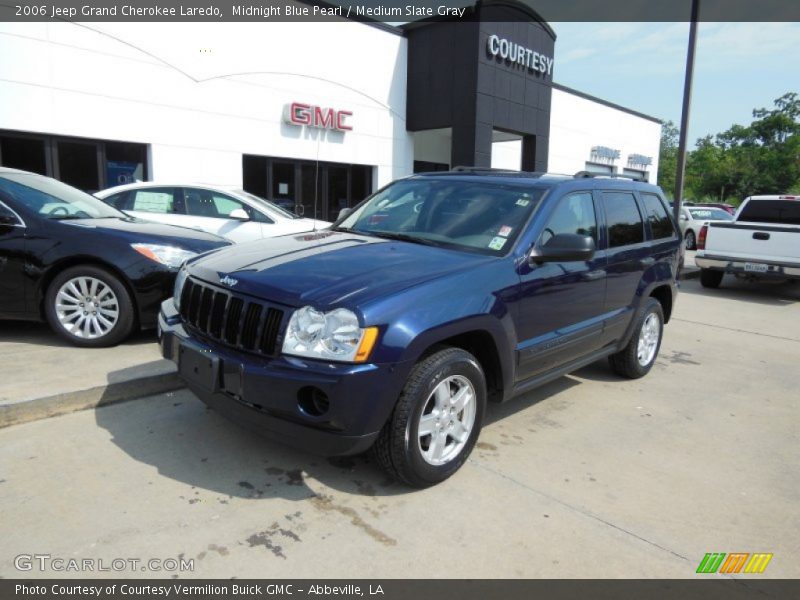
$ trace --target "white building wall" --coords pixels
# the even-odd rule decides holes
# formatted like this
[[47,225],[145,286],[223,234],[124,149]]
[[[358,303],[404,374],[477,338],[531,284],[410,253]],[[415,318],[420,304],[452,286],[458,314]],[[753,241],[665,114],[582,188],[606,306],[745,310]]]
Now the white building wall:
[[[358,23],[217,23],[0,23],[0,128],[51,134],[151,144],[151,178],[158,180],[176,179],[226,185],[242,185],[242,154],[249,154],[372,165],[376,187],[413,171],[413,140],[405,126],[407,39]],[[353,111],[352,130],[346,133],[297,128],[283,123],[283,106],[293,101]]]
[[618,109],[601,104],[562,90],[553,89],[552,95],[548,171],[555,173],[572,174],[586,169],[586,162],[590,161],[592,146],[603,146],[620,150],[620,158],[615,161],[618,174],[628,167],[628,155],[636,154],[652,157],[653,161],[648,170],[650,183],[656,183],[661,129],[661,124]]
[[[345,21],[333,27],[330,23],[138,23],[0,23],[0,129],[150,144],[151,179],[182,180],[237,186],[242,184],[242,154],[373,165],[374,188],[412,172],[415,155],[414,136],[405,130],[407,39],[360,23]],[[656,182],[660,124],[564,91],[553,89],[548,171],[571,173],[583,170],[594,145],[619,149],[618,172],[626,166],[629,153],[654,157],[649,180]],[[283,106],[294,101],[353,111],[353,131],[345,133],[294,127],[283,123]],[[449,156],[449,139],[440,132],[417,133],[418,160],[435,160]],[[518,143],[495,144],[494,166],[518,168]]]

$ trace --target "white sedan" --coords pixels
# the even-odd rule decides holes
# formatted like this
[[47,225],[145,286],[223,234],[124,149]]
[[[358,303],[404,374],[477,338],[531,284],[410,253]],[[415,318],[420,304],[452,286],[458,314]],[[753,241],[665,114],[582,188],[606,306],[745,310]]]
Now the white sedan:
[[139,182],[114,187],[94,193],[96,197],[131,216],[147,220],[196,229],[215,234],[237,243],[289,234],[301,233],[330,226],[328,222],[300,217],[271,202],[242,190],[221,188],[192,184],[169,184],[153,182]]
[[709,207],[694,207],[690,205],[688,206],[683,206],[680,215],[680,228],[686,242],[686,249],[692,250],[696,249],[697,236],[702,226],[710,221],[732,221],[734,216],[721,208]]

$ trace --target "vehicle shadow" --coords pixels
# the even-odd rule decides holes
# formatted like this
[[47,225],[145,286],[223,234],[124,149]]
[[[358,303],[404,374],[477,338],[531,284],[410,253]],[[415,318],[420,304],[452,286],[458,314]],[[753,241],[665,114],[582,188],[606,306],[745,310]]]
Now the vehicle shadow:
[[[327,503],[326,489],[357,496],[391,496],[413,493],[413,489],[389,477],[369,454],[350,457],[324,458],[284,446],[237,426],[208,408],[185,388],[176,391],[122,403],[117,399],[102,400],[95,414],[96,424],[110,433],[110,441],[134,460],[154,467],[159,475],[182,483],[189,487],[187,494],[211,493],[222,504],[230,498],[308,500]],[[486,426],[525,410],[581,383],[568,375],[502,404],[490,403],[487,409]],[[126,379],[126,373],[111,372],[108,381]]]
[[[326,458],[293,449],[260,436],[236,425],[208,408],[185,388],[176,391],[125,402],[117,398],[101,399],[99,408],[94,411],[96,423],[110,434],[110,441],[134,460],[154,467],[159,475],[186,484],[188,501],[196,494],[213,495],[211,500],[225,504],[229,498],[306,500],[313,499],[317,502],[326,502],[325,493],[326,488],[358,496],[388,496],[408,493],[414,491],[390,478],[367,456]],[[108,375],[109,382],[128,378],[128,373],[113,372]]]
[[723,279],[721,286],[716,289],[702,287],[698,280],[683,281],[681,285],[681,293],[714,298],[729,298],[769,306],[790,306],[800,302],[800,283],[787,281],[759,281],[751,282],[739,280],[727,274]]
[[[75,346],[57,334],[45,323],[26,321],[4,321],[0,327],[0,342],[26,344],[39,346],[62,347],[71,348]],[[155,330],[147,330],[143,331],[136,331],[122,344],[129,345],[139,345],[153,343],[155,339]]]
[[532,407],[580,384],[580,381],[568,375],[559,378],[539,387],[501,403],[492,402],[487,405],[484,426],[488,426]]

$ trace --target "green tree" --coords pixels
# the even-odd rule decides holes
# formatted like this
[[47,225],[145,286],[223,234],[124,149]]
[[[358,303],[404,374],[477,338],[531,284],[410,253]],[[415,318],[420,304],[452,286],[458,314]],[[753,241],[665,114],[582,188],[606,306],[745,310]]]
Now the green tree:
[[753,111],[754,121],[749,126],[736,125],[713,137],[707,136],[698,140],[696,149],[687,156],[687,176],[686,187],[697,198],[709,197],[722,201],[727,200],[737,202],[749,195],[782,193],[797,188],[800,183],[800,97],[795,93],[788,93],[775,100],[773,109],[760,108]]
[[672,199],[674,194],[677,163],[679,130],[672,121],[667,121],[662,124],[657,181],[668,197]]

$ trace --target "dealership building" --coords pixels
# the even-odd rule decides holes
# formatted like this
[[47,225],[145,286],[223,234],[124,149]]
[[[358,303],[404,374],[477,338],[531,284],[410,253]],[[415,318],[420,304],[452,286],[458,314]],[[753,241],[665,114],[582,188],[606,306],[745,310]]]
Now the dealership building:
[[460,165],[569,173],[584,171],[626,174],[655,181],[661,126],[657,119],[555,83],[558,66],[555,31],[528,8],[510,0],[486,0],[472,9],[473,21],[425,21],[398,26],[341,19],[336,22],[208,22],[0,23],[0,165],[42,172],[90,192],[137,179],[179,183],[203,183],[245,189],[263,197],[302,204],[306,214],[328,219],[384,184],[414,172],[446,169]]

